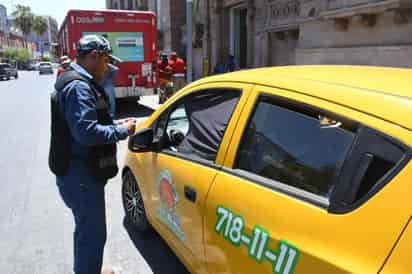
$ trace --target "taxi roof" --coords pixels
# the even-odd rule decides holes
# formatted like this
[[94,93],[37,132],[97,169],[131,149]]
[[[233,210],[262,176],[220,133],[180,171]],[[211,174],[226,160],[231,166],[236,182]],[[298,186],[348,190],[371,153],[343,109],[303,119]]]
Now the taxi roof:
[[288,66],[261,68],[222,74],[201,79],[195,83],[200,84],[214,82],[239,82],[287,89],[342,105],[383,119],[408,129],[412,131],[412,69],[381,67],[330,65],[310,65],[308,66]]

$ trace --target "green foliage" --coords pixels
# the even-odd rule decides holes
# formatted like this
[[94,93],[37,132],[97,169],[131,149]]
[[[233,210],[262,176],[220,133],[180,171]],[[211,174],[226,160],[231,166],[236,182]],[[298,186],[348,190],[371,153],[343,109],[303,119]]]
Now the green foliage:
[[31,31],[34,23],[34,15],[31,10],[30,7],[18,4],[12,14],[15,18],[16,25],[23,33],[26,37]]
[[3,54],[4,57],[10,60],[18,61],[21,62],[25,62],[30,60],[31,58],[31,54],[29,50],[25,49],[18,49],[13,48],[9,49],[6,49]]
[[32,29],[40,36],[41,36],[48,30],[48,26],[47,22],[45,18],[41,16],[35,16],[34,18],[33,25]]

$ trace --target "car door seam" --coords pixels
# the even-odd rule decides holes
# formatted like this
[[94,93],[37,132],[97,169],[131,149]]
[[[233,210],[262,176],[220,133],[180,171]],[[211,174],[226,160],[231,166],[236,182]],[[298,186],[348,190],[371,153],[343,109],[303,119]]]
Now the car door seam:
[[412,221],[412,216],[410,216],[409,219],[404,226],[401,231],[394,243],[384,261],[382,265],[378,271],[377,273],[381,273],[384,268],[386,264],[389,260],[393,252],[397,246],[405,231],[408,227],[409,225]]

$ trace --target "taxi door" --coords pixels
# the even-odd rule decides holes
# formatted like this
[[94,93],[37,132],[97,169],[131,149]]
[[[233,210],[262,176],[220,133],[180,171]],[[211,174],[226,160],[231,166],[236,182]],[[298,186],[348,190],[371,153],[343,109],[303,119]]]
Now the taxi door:
[[[353,119],[364,117],[358,113],[319,99],[285,90],[255,86],[241,117],[225,160],[223,169],[218,173],[209,193],[206,205],[205,230],[205,247],[207,266],[210,273],[262,274],[277,273],[285,274],[298,273],[306,274],[355,273],[377,273],[404,226],[408,208],[395,207],[397,214],[393,214],[393,197],[397,197],[400,204],[407,204],[406,197],[395,195],[398,185],[406,186],[404,179],[411,175],[411,168],[407,168],[391,182],[383,182],[384,178],[392,178],[386,173],[396,171],[396,166],[404,160],[402,148],[392,140],[387,141],[382,134],[376,135],[371,143],[364,139],[363,132],[375,132],[332,113],[343,113]],[[386,168],[382,165],[372,172],[373,164],[366,169],[352,170],[357,174],[375,174],[370,179],[380,180],[374,186],[369,179],[362,191],[366,191],[370,184],[372,191],[387,183],[379,192],[363,195],[359,192],[353,206],[346,212],[330,212],[331,197],[337,193],[336,181],[345,173],[345,159],[354,164],[353,152],[362,150],[362,145],[368,146],[367,155],[378,161],[380,157],[385,158],[383,162],[394,164]],[[374,150],[368,143],[378,144]],[[400,129],[393,127],[393,133]],[[386,128],[392,128],[385,123]]]
[[[233,84],[216,84],[199,87],[194,91],[173,103],[161,114],[155,123],[155,141],[160,147],[159,151],[146,155],[146,170],[150,170],[148,187],[150,192],[149,205],[152,216],[153,224],[178,255],[190,268],[191,272],[204,273],[203,222],[205,203],[210,187],[221,165],[230,139],[233,133],[236,122],[250,92],[251,87],[247,85]],[[213,129],[218,129],[214,132],[203,132]],[[223,93],[223,97],[219,94]]]

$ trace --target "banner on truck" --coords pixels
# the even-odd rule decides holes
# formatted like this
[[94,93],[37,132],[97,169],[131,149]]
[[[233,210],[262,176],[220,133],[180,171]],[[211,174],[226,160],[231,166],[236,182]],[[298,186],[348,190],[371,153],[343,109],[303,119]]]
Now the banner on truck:
[[143,32],[83,32],[83,36],[93,34],[101,35],[107,38],[110,42],[113,52],[113,54],[121,59],[126,62],[134,62],[139,61],[144,62],[144,57]]

